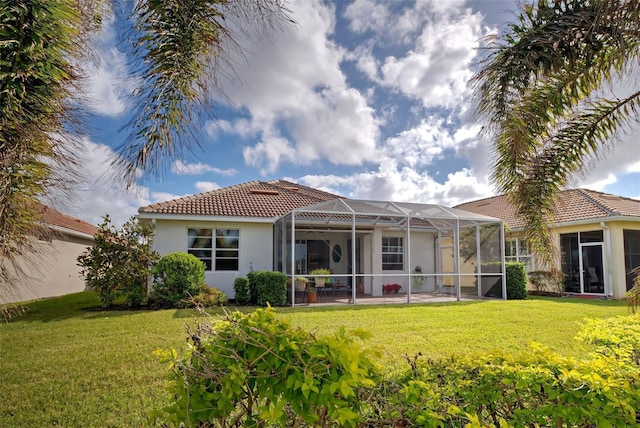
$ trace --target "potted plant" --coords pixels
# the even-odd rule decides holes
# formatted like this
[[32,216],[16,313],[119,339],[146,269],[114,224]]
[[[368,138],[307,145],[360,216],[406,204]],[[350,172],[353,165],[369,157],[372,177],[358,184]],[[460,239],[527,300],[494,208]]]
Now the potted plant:
[[307,298],[307,302],[310,303],[316,303],[317,301],[317,293],[315,287],[311,286],[309,286],[306,288]]
[[308,282],[309,282],[308,278],[307,278],[303,276],[296,276],[295,279],[295,290],[298,291],[305,291],[307,287]]
[[314,276],[314,281],[316,285],[316,287],[324,287],[324,285],[326,281],[331,274],[331,272],[329,269],[321,268],[311,270],[310,275]]

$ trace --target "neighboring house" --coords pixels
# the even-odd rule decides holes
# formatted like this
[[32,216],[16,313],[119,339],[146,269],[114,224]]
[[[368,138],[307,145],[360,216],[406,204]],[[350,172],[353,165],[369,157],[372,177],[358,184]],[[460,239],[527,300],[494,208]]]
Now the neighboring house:
[[77,257],[89,246],[93,246],[93,235],[98,231],[97,227],[82,220],[64,214],[50,207],[43,206],[42,221],[47,225],[51,232],[50,239],[38,241],[38,253],[33,256],[38,260],[25,259],[22,263],[29,266],[24,270],[29,274],[16,290],[0,295],[0,303],[16,302],[40,298],[58,296],[86,290],[84,280],[80,275],[80,269],[77,265]]
[[[565,274],[565,291],[569,293],[598,295],[622,298],[634,281],[630,271],[640,265],[640,200],[583,189],[571,189],[559,192],[554,208],[554,220],[550,226],[553,239],[560,253],[557,267]],[[475,213],[502,218],[509,229],[506,242],[506,261],[523,261],[529,271],[538,270],[547,270],[528,249],[527,241],[523,237],[522,231],[525,224],[517,214],[515,209],[503,195],[461,204],[457,208]]]
[[[161,255],[178,251],[191,253],[204,262],[206,282],[234,297],[233,285],[235,278],[245,276],[251,270],[279,270],[291,277],[302,275],[312,277],[311,272],[318,267],[332,270],[330,286],[349,291],[354,303],[357,294],[379,296],[388,290],[401,291],[410,302],[412,293],[443,291],[460,294],[468,291],[475,296],[486,295],[487,290],[475,288],[475,272],[462,272],[455,248],[448,243],[465,228],[472,228],[474,238],[477,229],[488,225],[501,226],[502,222],[498,219],[434,205],[354,200],[283,180],[254,181],[139,208],[139,220],[153,223],[155,230],[154,247]],[[401,287],[385,288],[388,284],[397,284]],[[499,298],[505,291],[498,290]]]

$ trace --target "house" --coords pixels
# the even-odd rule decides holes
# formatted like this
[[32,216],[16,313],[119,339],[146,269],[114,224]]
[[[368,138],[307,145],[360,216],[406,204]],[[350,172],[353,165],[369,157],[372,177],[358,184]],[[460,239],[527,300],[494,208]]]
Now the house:
[[[459,297],[463,295],[505,297],[501,272],[485,273],[486,285],[477,286],[478,271],[463,272],[459,259],[460,247],[455,238],[467,230],[475,248],[476,231],[489,226],[502,232],[502,222],[498,219],[430,204],[355,200],[283,180],[253,181],[169,201],[141,207],[138,218],[153,224],[155,229],[154,247],[161,255],[177,251],[187,252],[196,256],[205,264],[206,284],[221,289],[232,298],[234,278],[245,276],[250,270],[279,270],[291,278],[291,291],[293,295],[296,276],[305,276],[315,281],[313,270],[319,268],[331,269],[332,275],[324,291],[343,291],[345,303],[355,303],[359,296],[379,296],[390,291],[403,296],[409,301],[420,293],[445,292]],[[485,261],[502,262],[502,255],[483,253]]]
[[51,231],[50,235],[47,240],[38,240],[37,261],[31,259],[22,261],[23,265],[29,263],[29,268],[24,270],[29,274],[17,289],[11,290],[11,292],[0,295],[0,303],[17,302],[39,298],[59,296],[86,290],[84,280],[80,275],[80,269],[77,265],[77,257],[89,246],[93,246],[93,235],[98,231],[97,227],[82,220],[64,214],[50,207],[42,205],[42,220]]
[[[564,291],[570,293],[622,298],[633,282],[632,269],[640,265],[640,200],[633,199],[586,189],[579,188],[560,191],[554,204],[554,219],[550,227],[553,239],[560,253],[557,266],[565,275]],[[457,208],[475,213],[502,218],[507,225],[509,231],[506,242],[506,260],[511,261],[523,261],[529,271],[538,270],[549,270],[529,251],[527,242],[522,233],[525,223],[504,195],[460,204]]]

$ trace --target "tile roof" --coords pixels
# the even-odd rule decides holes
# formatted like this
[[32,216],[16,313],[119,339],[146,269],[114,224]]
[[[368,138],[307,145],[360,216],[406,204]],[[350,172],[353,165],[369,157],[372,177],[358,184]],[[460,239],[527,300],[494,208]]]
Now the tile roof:
[[83,233],[93,236],[99,229],[98,227],[94,225],[74,217],[62,213],[50,207],[43,205],[42,208],[43,222],[50,225]]
[[[640,217],[640,200],[579,188],[560,191],[554,206],[554,223],[566,223],[594,219],[603,219],[609,217]],[[504,195],[493,197],[461,204],[454,207],[460,209],[503,219],[511,229],[519,229],[524,227],[525,223],[520,217]]]
[[272,218],[280,217],[297,208],[333,199],[341,198],[341,196],[291,182],[283,180],[273,180],[268,182],[258,181],[253,181],[181,198],[142,207],[138,210],[140,214],[152,213],[157,214],[192,215],[205,216],[226,216]]

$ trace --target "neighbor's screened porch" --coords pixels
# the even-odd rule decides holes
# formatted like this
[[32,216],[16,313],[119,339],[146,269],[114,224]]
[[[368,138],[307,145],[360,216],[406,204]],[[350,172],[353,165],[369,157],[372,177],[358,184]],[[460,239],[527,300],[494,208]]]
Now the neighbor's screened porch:
[[[387,301],[407,302],[419,301],[438,296],[449,296],[457,299],[490,297],[506,299],[506,286],[504,264],[504,226],[502,220],[437,205],[363,200],[337,199],[297,209],[279,219],[274,227],[274,266],[289,277],[289,297],[292,305],[308,302],[306,291],[315,289],[319,303],[354,303],[383,298]],[[317,269],[330,269],[328,278],[313,271]]]

